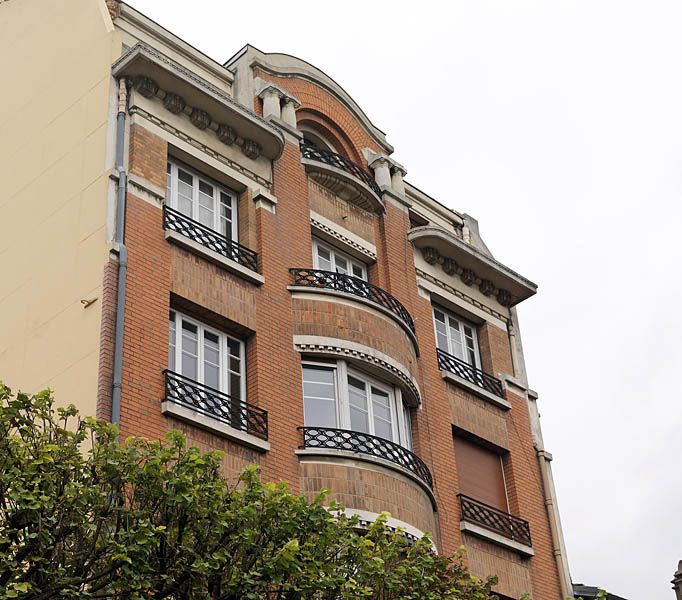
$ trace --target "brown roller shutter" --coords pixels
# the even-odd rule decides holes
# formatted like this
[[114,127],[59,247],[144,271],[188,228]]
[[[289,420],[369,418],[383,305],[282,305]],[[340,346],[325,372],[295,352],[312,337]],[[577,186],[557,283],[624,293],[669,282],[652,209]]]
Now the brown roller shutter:
[[506,512],[508,508],[501,459],[499,455],[465,439],[455,436],[455,452],[458,478],[459,482],[459,492]]

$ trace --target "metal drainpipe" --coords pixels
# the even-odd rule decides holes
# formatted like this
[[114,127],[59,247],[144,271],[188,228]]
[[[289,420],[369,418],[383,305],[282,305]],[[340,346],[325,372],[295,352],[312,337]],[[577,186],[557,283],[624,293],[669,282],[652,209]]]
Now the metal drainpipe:
[[120,422],[123,344],[128,252],[124,243],[127,185],[127,175],[124,164],[125,125],[127,101],[127,90],[125,78],[120,78],[119,83],[119,97],[117,118],[115,166],[118,172],[118,190],[116,212],[115,242],[118,248],[118,276],[113,373],[112,400],[111,422],[118,427]]
[[567,563],[562,548],[562,533],[560,528],[558,515],[555,504],[554,492],[552,482],[552,476],[547,462],[551,459],[544,450],[537,450],[538,461],[539,460],[545,495],[545,503],[548,513],[550,528],[553,544],[553,552],[559,573],[559,580],[563,598],[569,599],[573,599],[573,590]]

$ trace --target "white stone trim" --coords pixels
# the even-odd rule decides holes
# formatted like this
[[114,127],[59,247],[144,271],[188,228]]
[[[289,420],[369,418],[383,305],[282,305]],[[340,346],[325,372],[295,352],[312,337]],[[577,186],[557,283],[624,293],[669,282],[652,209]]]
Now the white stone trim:
[[[386,522],[387,526],[395,529],[399,529],[412,536],[419,539],[423,538],[426,533],[404,521],[391,517],[387,510],[388,515]],[[343,509],[335,512],[349,516],[356,516],[362,521],[373,523],[380,517],[381,514],[361,509],[350,508],[344,507]],[[435,544],[432,539],[431,542],[435,552],[438,553]],[[433,535],[434,532],[429,532]]]
[[526,545],[507,538],[503,536],[473,523],[463,520],[460,524],[460,529],[464,532],[494,543],[512,550],[528,557],[534,556],[535,553],[532,547]]
[[297,351],[303,353],[323,354],[329,356],[337,356],[353,358],[375,366],[391,374],[401,382],[405,392],[409,394],[418,406],[421,402],[421,398],[418,383],[405,366],[389,356],[373,348],[360,344],[342,339],[319,336],[301,335],[293,335],[294,346]]
[[418,287],[430,294],[434,294],[443,298],[455,306],[459,306],[482,320],[487,321],[506,331],[509,316],[498,312],[494,310],[470,296],[456,289],[428,273],[419,269],[416,269]]
[[222,172],[239,183],[245,188],[253,185],[254,182],[269,189],[273,182],[266,179],[225,155],[208,146],[155,115],[138,106],[132,106],[129,110],[132,124],[144,119],[146,128],[152,133],[156,134],[167,142],[199,160]]
[[447,370],[442,370],[441,375],[443,379],[456,385],[475,395],[489,403],[494,405],[504,410],[510,410],[512,407],[511,403],[505,399],[501,398]]
[[262,188],[256,188],[252,190],[252,199],[257,209],[261,208],[270,212],[276,213],[276,206],[278,202],[277,198],[264,189]]
[[270,443],[257,437],[234,428],[222,422],[202,414],[187,407],[168,401],[163,401],[161,408],[162,413],[207,430],[226,438],[264,453],[270,450]]
[[261,285],[266,282],[263,276],[224,256],[173,230],[165,230],[165,239],[171,242],[183,247],[192,252],[203,257],[228,271],[233,273],[248,281],[257,285]]
[[327,236],[337,242],[343,245],[345,250],[351,254],[360,254],[362,258],[376,261],[377,255],[376,246],[345,228],[337,224],[317,212],[310,210],[311,225],[321,237]]

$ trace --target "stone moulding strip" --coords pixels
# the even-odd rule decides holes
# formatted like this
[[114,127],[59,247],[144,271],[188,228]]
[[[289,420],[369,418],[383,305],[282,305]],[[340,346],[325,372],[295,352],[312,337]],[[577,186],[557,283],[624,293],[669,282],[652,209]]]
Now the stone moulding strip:
[[401,381],[403,387],[417,406],[421,404],[421,398],[418,385],[405,366],[377,350],[357,343],[335,338],[330,338],[319,336],[295,335],[293,339],[295,349],[301,353],[309,353],[355,359],[378,367],[382,370],[388,372]]
[[252,180],[255,181],[269,190],[271,189],[271,183],[259,175],[236,162],[224,155],[217,152],[194,138],[179,130],[167,122],[139,107],[135,106],[129,109],[130,115],[138,115],[142,118],[150,122],[206,154],[219,161]]
[[494,310],[475,299],[445,283],[433,276],[419,269],[416,269],[417,276],[435,285],[466,302],[506,323],[509,321],[509,315],[505,315]]
[[343,233],[334,227],[334,224],[322,216],[315,213],[311,212],[311,223],[312,227],[324,233],[348,247],[353,249],[373,261],[376,261],[376,246],[368,244],[363,244]]

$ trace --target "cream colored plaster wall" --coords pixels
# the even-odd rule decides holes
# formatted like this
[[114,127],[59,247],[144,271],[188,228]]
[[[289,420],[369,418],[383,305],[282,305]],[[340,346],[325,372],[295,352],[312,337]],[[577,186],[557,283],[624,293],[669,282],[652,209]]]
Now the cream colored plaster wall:
[[[0,110],[0,379],[15,389],[34,391],[50,386],[55,392],[60,403],[76,403],[84,413],[95,414],[103,268],[108,256],[106,226],[112,147],[113,94],[110,67],[121,48],[118,34],[114,31],[104,0],[61,0],[54,2],[11,0],[0,3],[0,77],[3,85]],[[86,309],[80,301],[97,298],[96,302]]]

